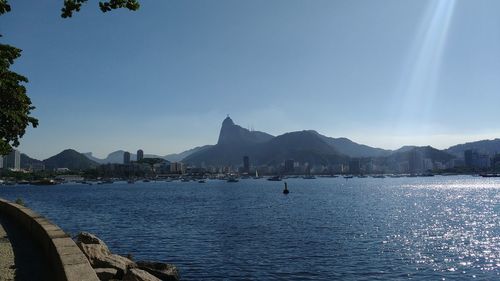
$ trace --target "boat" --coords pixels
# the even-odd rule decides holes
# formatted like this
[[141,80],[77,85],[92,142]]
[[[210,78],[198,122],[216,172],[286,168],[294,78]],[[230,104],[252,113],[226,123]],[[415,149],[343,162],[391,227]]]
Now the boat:
[[111,180],[103,180],[103,181],[96,183],[100,185],[105,184],[112,184],[115,182]]
[[51,179],[40,179],[42,180],[33,181],[29,184],[34,185],[56,185],[57,183],[57,182]]
[[239,180],[235,178],[231,177],[227,179],[227,182],[238,182]]
[[128,180],[127,183],[129,184],[133,184],[136,182],[133,180]]
[[385,178],[385,176],[383,175],[372,175],[372,178]]
[[312,175],[306,175],[301,178],[305,179],[316,179],[316,177]]
[[197,181],[199,182],[197,183],[205,183],[206,181],[202,179]]
[[355,176],[351,175],[347,175],[343,177],[346,179],[351,179]]
[[281,176],[272,176],[274,177],[270,177],[266,180],[271,181],[280,181],[282,180]]
[[500,174],[480,174],[481,177],[491,178],[496,177],[500,177]]
[[254,179],[260,179],[261,177],[259,175],[257,170],[256,169]]

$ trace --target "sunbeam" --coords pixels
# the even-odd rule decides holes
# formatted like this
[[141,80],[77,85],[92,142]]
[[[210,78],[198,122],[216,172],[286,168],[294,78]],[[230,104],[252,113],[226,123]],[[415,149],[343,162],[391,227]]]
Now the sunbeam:
[[[410,130],[414,133],[416,129],[422,133],[426,133],[430,128],[428,127],[432,120],[432,112],[435,98],[438,94],[439,80],[442,75],[441,68],[444,58],[444,52],[456,2],[456,0],[442,0],[438,1],[430,1],[428,10],[425,15],[414,42],[411,46],[415,46],[410,52],[406,70],[403,75],[399,89],[397,93],[400,97],[396,99],[399,105],[395,112],[400,115],[398,117],[398,130],[402,132]],[[408,128],[408,122],[419,125]]]

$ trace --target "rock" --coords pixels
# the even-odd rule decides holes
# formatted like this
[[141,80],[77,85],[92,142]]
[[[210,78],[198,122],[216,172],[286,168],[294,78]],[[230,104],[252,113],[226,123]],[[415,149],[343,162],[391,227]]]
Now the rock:
[[161,280],[147,272],[143,270],[136,268],[130,268],[125,275],[122,280],[125,281],[161,281]]
[[135,267],[135,263],[127,258],[114,254],[110,254],[109,251],[104,251],[101,245],[93,244],[79,244],[80,249],[84,252],[93,268],[113,268],[118,270],[117,276],[120,277],[126,272],[129,267]]
[[118,270],[117,276],[120,278],[124,275],[128,268],[136,266],[134,262],[124,257],[118,255],[112,254],[105,243],[101,240],[95,236],[89,233],[80,233],[77,237],[77,241],[76,243],[85,255],[93,268],[113,268]]
[[146,271],[151,274],[164,281],[177,281],[180,279],[178,270],[175,266],[170,264],[157,262],[142,261],[138,261],[140,262],[137,262],[137,267],[142,270]]
[[90,233],[86,232],[82,232],[78,234],[76,238],[77,238],[77,243],[79,242],[85,244],[101,244],[105,246],[105,243],[100,239],[96,236]]
[[133,281],[177,281],[180,279],[178,269],[173,265],[164,263],[144,261],[136,264],[132,260],[112,253],[104,242],[94,235],[86,232],[82,232],[76,236],[76,243],[81,250],[85,255],[96,272],[100,280],[108,281],[118,279]]
[[117,278],[118,270],[114,268],[98,268],[94,269],[98,277],[101,281],[107,281],[118,278],[118,276]]

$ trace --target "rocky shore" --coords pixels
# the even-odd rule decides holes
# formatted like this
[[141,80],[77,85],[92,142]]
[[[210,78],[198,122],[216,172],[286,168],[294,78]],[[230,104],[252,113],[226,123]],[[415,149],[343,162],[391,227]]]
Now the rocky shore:
[[163,280],[170,281],[178,281],[180,277],[177,268],[173,265],[159,262],[141,261],[135,262],[128,258],[112,253],[103,241],[94,235],[86,232],[82,232],[76,236],[76,243],[87,258],[100,280],[104,281],[113,280],[136,281],[159,281]]

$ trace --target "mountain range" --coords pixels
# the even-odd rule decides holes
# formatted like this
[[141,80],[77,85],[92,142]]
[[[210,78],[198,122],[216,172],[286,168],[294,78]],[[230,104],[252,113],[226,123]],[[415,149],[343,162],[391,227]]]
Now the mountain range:
[[71,149],[66,149],[58,154],[46,159],[42,161],[35,159],[31,158],[25,154],[21,154],[21,168],[28,168],[34,165],[39,164],[43,164],[46,169],[67,168],[71,170],[85,170],[99,166],[99,163],[87,158],[84,154],[80,153],[75,150]]
[[[500,151],[500,139],[484,140],[455,145],[443,150],[439,150],[430,146],[404,146],[396,150],[388,150],[357,143],[344,137],[334,138],[323,135],[313,130],[306,130],[286,133],[278,136],[274,136],[264,132],[248,130],[234,123],[229,116],[222,123],[219,135],[218,142],[214,145],[204,145],[178,153],[161,156],[150,154],[145,154],[145,158],[160,158],[173,162],[181,161],[193,165],[214,165],[218,166],[233,165],[241,166],[243,156],[249,156],[253,165],[273,165],[281,163],[289,158],[299,162],[307,162],[311,164],[326,164],[345,163],[350,158],[380,158],[387,162],[408,160],[412,152],[416,151],[426,158],[443,163],[457,157],[462,158],[465,150],[473,149],[486,154],[493,155]],[[124,150],[118,150],[111,153],[104,159],[94,157],[91,152],[80,153],[72,149],[67,149],[56,155],[42,161],[31,158],[25,154],[21,154],[21,167],[26,167],[38,163],[44,164],[48,168],[66,168],[82,170],[108,163],[123,163]],[[131,153],[131,161],[136,161],[136,154]]]

